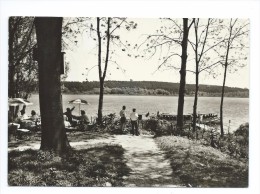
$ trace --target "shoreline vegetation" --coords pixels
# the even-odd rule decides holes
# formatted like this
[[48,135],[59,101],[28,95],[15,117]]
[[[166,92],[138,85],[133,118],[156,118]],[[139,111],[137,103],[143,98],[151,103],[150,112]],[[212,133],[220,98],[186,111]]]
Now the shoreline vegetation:
[[[164,82],[146,81],[106,81],[104,88],[104,95],[133,95],[154,96],[178,96],[179,84],[177,83]],[[99,81],[83,82],[71,82],[67,81],[62,83],[62,94],[99,94]],[[206,85],[200,85],[199,97],[221,97],[222,86]],[[249,98],[249,89],[243,88],[229,87],[225,87],[225,97],[230,97]],[[190,97],[194,96],[195,88],[195,84],[186,84],[186,96],[190,96]]]

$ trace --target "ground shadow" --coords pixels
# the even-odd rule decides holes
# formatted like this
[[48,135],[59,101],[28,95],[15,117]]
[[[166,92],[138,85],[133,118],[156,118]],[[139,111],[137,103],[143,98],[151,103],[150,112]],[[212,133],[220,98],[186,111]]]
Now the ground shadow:
[[129,175],[130,170],[127,166],[124,156],[124,150],[121,146],[103,144],[87,149],[77,150],[73,150],[60,157],[51,152],[45,152],[37,150],[15,151],[8,152],[8,182],[10,186],[102,186],[124,186],[123,181],[123,177]]

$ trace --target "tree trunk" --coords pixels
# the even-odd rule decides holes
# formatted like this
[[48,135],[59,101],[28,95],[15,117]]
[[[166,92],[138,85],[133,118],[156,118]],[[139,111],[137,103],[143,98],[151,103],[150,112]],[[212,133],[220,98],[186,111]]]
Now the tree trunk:
[[188,18],[183,18],[183,38],[181,46],[182,46],[181,66],[180,75],[180,82],[179,91],[178,106],[177,125],[178,129],[182,130],[183,128],[183,119],[184,101],[185,92],[186,78],[186,71],[187,53],[188,35],[189,31],[188,26]]
[[100,79],[100,89],[99,98],[98,113],[98,123],[102,125],[103,123],[102,124],[103,113],[102,115],[103,109],[103,104],[104,88],[104,80],[102,79]]
[[225,136],[224,135],[223,119],[223,107],[224,99],[225,85],[226,79],[227,69],[228,65],[226,64],[225,63],[224,76],[222,90],[221,100],[220,107],[220,123],[221,133],[221,137]]
[[199,83],[199,76],[198,67],[198,63],[196,66],[196,78],[195,93],[194,99],[193,112],[193,121],[192,125],[193,127],[193,132],[197,131],[196,130],[196,126],[197,112],[197,105],[198,99]]
[[[8,73],[8,93],[8,97],[11,98],[15,98],[15,83],[14,79],[15,73],[14,56],[14,45],[13,47],[14,41],[14,36],[16,27],[14,27],[15,29],[12,29],[12,23],[15,23],[13,18],[11,16],[9,19],[9,31],[8,48],[8,64],[9,62],[8,68],[9,66]],[[19,106],[14,107],[12,106],[8,108],[10,108],[11,118],[12,121],[16,119],[18,115],[19,107]]]
[[41,122],[42,132],[41,145],[40,149],[45,150],[53,150],[59,153],[65,152],[70,146],[66,135],[63,117],[63,115],[60,75],[61,67],[61,55],[62,17],[36,17],[35,21],[36,33],[38,49],[39,57],[38,55],[39,73],[39,92],[40,104]]
[[9,33],[8,46],[9,48],[8,53],[9,71],[9,79],[8,77],[9,82],[8,93],[8,97],[13,98],[15,97],[14,90],[15,92],[14,85],[14,76],[15,72],[14,59],[13,47],[14,41],[14,29],[12,29],[11,23],[14,23],[13,19],[11,16],[9,19]]

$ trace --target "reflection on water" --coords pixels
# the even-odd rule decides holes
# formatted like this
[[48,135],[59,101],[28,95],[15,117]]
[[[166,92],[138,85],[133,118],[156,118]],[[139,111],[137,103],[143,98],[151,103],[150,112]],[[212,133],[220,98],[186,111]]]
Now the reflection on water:
[[[103,114],[115,113],[118,115],[121,108],[124,104],[127,107],[126,112],[128,116],[131,112],[132,108],[136,108],[139,114],[144,114],[148,112],[156,114],[158,110],[161,113],[168,113],[177,114],[178,97],[174,96],[132,96],[110,95],[104,96]],[[229,120],[231,120],[231,130],[235,129],[241,124],[249,121],[249,98],[224,98],[224,123],[227,127]],[[67,107],[73,107],[73,104],[68,104],[69,101],[74,99],[81,98],[87,100],[91,105],[81,105],[81,109],[84,109],[90,117],[97,117],[98,101],[98,95],[66,95],[64,94],[62,98],[63,100],[63,106],[64,112]],[[219,114],[220,104],[220,97],[199,97],[198,104],[198,113],[215,113]],[[40,114],[39,107],[39,95],[32,95],[29,100],[34,104],[27,107],[27,114],[30,114],[30,110],[36,110],[37,114]],[[184,113],[188,114],[193,112],[193,105],[194,97],[186,97],[185,102]],[[79,108],[77,104],[75,109],[72,114],[79,115]]]

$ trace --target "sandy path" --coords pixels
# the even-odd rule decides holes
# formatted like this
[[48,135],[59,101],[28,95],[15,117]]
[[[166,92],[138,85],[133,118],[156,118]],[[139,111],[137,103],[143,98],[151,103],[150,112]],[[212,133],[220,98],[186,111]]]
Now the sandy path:
[[143,136],[121,135],[116,135],[116,136],[104,139],[94,139],[87,142],[75,142],[75,144],[71,143],[71,145],[76,149],[86,148],[86,146],[90,146],[99,143],[118,144],[122,146],[125,150],[124,156],[126,161],[127,166],[131,169],[130,176],[124,177],[124,184],[128,187],[133,187],[138,186],[149,187],[153,186],[154,187],[180,187],[180,185],[176,185],[179,181],[178,179],[174,180],[174,176],[172,174],[172,170],[170,166],[170,161],[166,159],[164,153],[159,149],[151,136],[141,135]]
[[[159,149],[151,136],[141,135],[143,136],[121,135],[117,135],[106,138],[96,139],[92,139],[87,141],[81,142],[70,142],[70,145],[75,149],[80,149],[94,146],[98,143],[117,144],[121,145],[125,150],[124,156],[127,165],[131,170],[129,176],[123,177],[125,186],[130,187],[140,186],[145,187],[179,187],[179,185],[175,185],[180,181],[172,175],[172,171],[169,160],[165,159],[164,153]],[[24,146],[20,146],[16,148],[8,149],[11,150],[19,150],[21,151],[27,149],[39,149],[40,146],[38,142]]]
[[159,150],[152,136],[137,136],[121,135],[115,137],[115,142],[118,142],[125,150],[125,156],[127,163],[128,167],[132,170],[129,177],[125,177],[125,181],[124,182],[126,186],[149,186],[178,187],[177,185],[173,185],[172,171],[169,160],[166,160],[163,152]]

